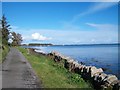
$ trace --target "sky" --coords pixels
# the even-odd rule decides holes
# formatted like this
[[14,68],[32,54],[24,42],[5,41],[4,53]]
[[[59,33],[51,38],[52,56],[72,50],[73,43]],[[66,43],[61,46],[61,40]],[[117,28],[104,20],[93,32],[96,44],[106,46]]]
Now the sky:
[[23,38],[23,43],[43,43],[62,44],[87,44],[116,43],[118,42],[118,3],[116,2],[3,2],[2,5],[2,12],[6,17],[12,29],[10,30],[21,34]]

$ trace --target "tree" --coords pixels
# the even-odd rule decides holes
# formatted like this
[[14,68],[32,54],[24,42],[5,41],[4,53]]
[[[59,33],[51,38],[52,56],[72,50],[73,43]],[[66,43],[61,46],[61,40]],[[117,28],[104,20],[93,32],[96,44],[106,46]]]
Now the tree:
[[8,45],[9,35],[10,32],[9,32],[11,28],[10,29],[10,25],[9,25],[5,16],[6,15],[3,15],[1,20],[0,21],[1,26],[2,38],[2,44]]
[[23,42],[21,34],[13,32],[11,32],[12,34],[12,41],[13,39],[12,45],[15,46],[21,45],[22,40]]

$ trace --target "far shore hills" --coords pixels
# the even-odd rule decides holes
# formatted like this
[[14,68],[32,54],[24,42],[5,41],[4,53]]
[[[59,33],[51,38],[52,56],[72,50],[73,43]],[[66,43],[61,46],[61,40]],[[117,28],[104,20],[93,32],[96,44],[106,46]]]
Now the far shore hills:
[[120,45],[120,43],[115,43],[103,44],[61,44],[57,45],[49,43],[31,43],[27,44],[23,44],[20,46],[90,46],[103,45]]

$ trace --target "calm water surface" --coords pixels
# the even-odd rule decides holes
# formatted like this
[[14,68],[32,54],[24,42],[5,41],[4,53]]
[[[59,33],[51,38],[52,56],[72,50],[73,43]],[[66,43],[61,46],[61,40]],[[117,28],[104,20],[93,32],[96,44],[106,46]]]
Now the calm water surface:
[[73,45],[69,46],[71,45],[67,46],[47,46],[43,47],[37,46],[31,47],[34,48],[41,49],[41,50],[46,52],[57,51],[63,54],[64,55],[68,56],[78,61],[78,62],[82,62],[86,64],[87,65],[92,65],[100,68],[104,68],[105,69],[105,73],[109,74],[113,74],[117,75],[119,79],[120,77],[120,76],[118,76],[120,74],[120,70],[118,70],[118,45],[84,45],[86,46],[76,45],[77,46]]

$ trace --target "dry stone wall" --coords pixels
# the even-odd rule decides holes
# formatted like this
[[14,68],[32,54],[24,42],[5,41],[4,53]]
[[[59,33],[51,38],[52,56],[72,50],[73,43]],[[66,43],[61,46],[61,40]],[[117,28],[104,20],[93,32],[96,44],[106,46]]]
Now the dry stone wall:
[[[105,89],[110,90],[120,90],[120,80],[118,80],[118,78],[114,75],[110,74],[106,74],[104,73],[102,68],[98,68],[94,66],[88,66],[81,64],[74,60],[66,56],[64,56],[61,54],[57,52],[53,52],[49,53],[45,53],[47,54],[43,53],[39,53],[39,54],[46,55],[50,57],[56,62],[61,62],[59,61],[64,60],[64,67],[70,71],[71,72],[73,72],[81,75],[84,80],[89,80],[93,85],[96,90],[102,89],[103,90],[107,90]],[[31,50],[32,52],[36,53],[38,52],[35,52],[32,48]]]

